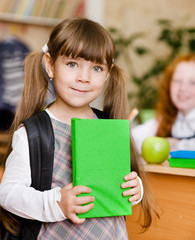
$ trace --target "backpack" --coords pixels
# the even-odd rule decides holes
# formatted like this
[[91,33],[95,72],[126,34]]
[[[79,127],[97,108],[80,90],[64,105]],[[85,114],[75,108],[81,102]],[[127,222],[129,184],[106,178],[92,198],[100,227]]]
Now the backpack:
[[[30,160],[31,174],[32,181],[31,186],[37,190],[42,191],[51,189],[52,176],[53,170],[54,148],[54,136],[53,129],[50,117],[44,110],[38,113],[23,121],[26,129],[29,143]],[[35,220],[31,220],[22,218],[14,215],[14,216],[21,224],[21,231],[20,236],[14,236],[4,228],[1,223],[2,233],[2,240],[36,240],[39,233],[42,222]],[[109,115],[97,109],[93,108],[92,109],[99,119],[108,119]]]

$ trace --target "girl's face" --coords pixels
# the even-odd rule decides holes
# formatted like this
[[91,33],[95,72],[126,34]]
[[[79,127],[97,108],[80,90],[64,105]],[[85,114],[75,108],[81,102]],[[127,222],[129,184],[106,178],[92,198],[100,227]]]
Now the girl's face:
[[194,107],[195,109],[195,63],[194,61],[186,62],[185,61],[178,64],[173,75],[173,76],[170,87],[170,93],[171,99],[173,103],[179,111],[180,111],[185,115],[189,113]]
[[89,61],[79,58],[73,59],[69,57],[63,56],[59,56],[56,61],[52,69],[52,73],[54,80],[56,92],[57,97],[56,100],[58,104],[67,105],[71,107],[82,107],[89,106],[89,104],[99,96],[103,89],[106,81],[108,77],[108,70],[106,62],[104,64],[100,64]]

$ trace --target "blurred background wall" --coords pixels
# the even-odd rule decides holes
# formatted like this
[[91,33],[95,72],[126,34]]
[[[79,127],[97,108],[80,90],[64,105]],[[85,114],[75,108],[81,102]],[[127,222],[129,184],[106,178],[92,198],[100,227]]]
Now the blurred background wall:
[[[187,51],[195,50],[193,45],[189,50],[188,43],[185,38],[186,38],[187,33],[183,31],[183,35],[179,37],[179,31],[183,29],[187,31],[191,28],[194,32],[195,22],[195,0],[148,0],[144,1],[140,0],[124,0],[120,1],[116,0],[104,0],[104,24],[106,28],[114,27],[120,30],[123,36],[127,38],[137,33],[143,33],[143,36],[138,37],[134,42],[136,46],[140,46],[151,50],[147,54],[139,55],[131,52],[132,46],[127,46],[125,51],[129,51],[129,59],[123,57],[117,60],[117,63],[124,69],[127,80],[127,92],[135,91],[139,87],[138,84],[133,84],[130,75],[134,74],[139,77],[143,77],[144,73],[150,72],[150,70],[157,59],[166,59],[173,50],[180,40],[181,47],[176,54],[181,54]],[[167,37],[167,39],[160,41],[158,39],[162,33],[162,28],[171,30],[173,34]],[[160,75],[156,75],[147,80],[147,84],[156,86]],[[161,19],[166,19],[171,21],[171,27],[166,25],[159,25],[157,21]],[[136,105],[138,99],[132,97],[130,101],[130,108]],[[170,46],[168,37],[174,39],[178,38],[180,39]],[[191,33],[190,39],[195,39],[194,33]],[[147,103],[149,108],[155,106]],[[153,93],[148,90],[148,95]],[[144,98],[142,102],[147,102]],[[142,95],[144,91],[139,93]],[[147,95],[147,88],[145,92]],[[173,36],[174,32],[176,36]]]
[[[156,96],[156,88],[158,83],[159,77],[162,72],[163,67],[168,63],[168,58],[173,57],[187,51],[195,50],[195,0],[148,0],[144,1],[140,0],[81,0],[68,1],[64,0],[64,2],[69,2],[73,5],[74,2],[79,7],[81,16],[85,16],[99,22],[112,33],[115,43],[120,56],[116,56],[116,62],[124,71],[127,82],[127,91],[129,98],[130,110],[135,106],[142,108],[154,108]],[[41,16],[36,21],[32,20],[28,20],[28,16],[11,12],[4,16],[5,11],[1,10],[9,5],[6,0],[1,0],[0,13],[0,39],[2,40],[5,36],[10,34],[15,36],[26,44],[32,50],[40,50],[43,45],[48,41],[49,34],[53,25],[59,21],[58,19],[49,21]],[[8,3],[15,2],[21,2],[14,11],[25,3],[35,2],[56,3],[55,0],[50,0],[46,1],[42,0],[17,0],[13,0]],[[161,19],[165,19],[171,22],[161,25],[157,22]],[[70,11],[66,11],[62,18],[68,17],[71,15]],[[96,105],[99,107],[102,102],[98,100]],[[170,34],[166,35],[164,30],[168,30]],[[160,61],[162,65],[154,65]],[[79,6],[83,1],[85,5]]]

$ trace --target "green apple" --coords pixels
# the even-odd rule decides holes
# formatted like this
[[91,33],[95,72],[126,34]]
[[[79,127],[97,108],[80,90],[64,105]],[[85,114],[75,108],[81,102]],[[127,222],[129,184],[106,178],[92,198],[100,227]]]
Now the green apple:
[[170,151],[170,147],[169,143],[166,138],[158,137],[148,137],[143,141],[142,148],[142,156],[146,162],[151,163],[161,163],[165,161],[168,157]]

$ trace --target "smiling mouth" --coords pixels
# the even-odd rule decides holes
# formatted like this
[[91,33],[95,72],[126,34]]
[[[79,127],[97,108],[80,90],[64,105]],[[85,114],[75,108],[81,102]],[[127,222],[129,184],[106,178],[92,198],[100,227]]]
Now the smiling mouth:
[[181,101],[186,101],[190,98],[187,96],[180,96],[177,98]]
[[84,90],[72,88],[72,90],[73,90],[80,93],[87,93],[89,91],[85,90]]

